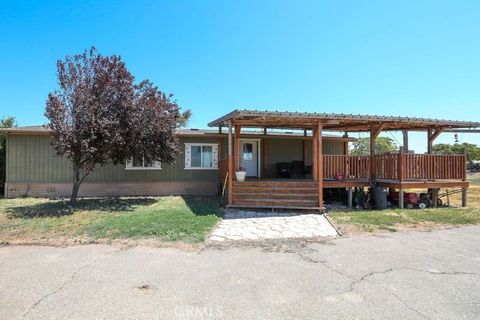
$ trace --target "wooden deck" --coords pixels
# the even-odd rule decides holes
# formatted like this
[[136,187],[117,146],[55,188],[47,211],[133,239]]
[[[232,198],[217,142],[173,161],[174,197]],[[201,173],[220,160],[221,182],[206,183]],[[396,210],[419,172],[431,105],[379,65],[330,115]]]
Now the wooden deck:
[[[451,188],[461,188],[466,190],[469,186],[466,176],[466,157],[455,155],[435,155],[401,154],[365,156],[323,155],[323,188],[343,188],[366,187],[371,186],[371,181],[375,181],[376,185],[387,188],[393,188],[401,190],[423,188],[428,189]],[[244,182],[233,182],[232,189],[232,203],[230,207],[279,208],[304,209],[323,209],[319,204],[319,182],[312,179],[252,179]]]

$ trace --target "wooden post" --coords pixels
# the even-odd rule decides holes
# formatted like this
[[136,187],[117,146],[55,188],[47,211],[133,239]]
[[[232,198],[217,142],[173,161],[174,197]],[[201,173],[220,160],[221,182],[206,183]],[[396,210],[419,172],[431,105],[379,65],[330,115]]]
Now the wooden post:
[[398,174],[397,172],[399,182],[403,182],[404,180],[404,174],[405,168],[404,159],[405,159],[403,151],[405,150],[401,149],[398,155]]
[[303,162],[304,166],[306,165],[307,155],[307,147],[306,145],[307,141],[305,140],[303,140],[302,148],[303,156]]
[[436,188],[432,190],[432,206],[433,208],[437,208],[438,206],[438,193],[439,190],[440,189]]
[[443,132],[445,128],[443,127],[439,127],[434,130],[432,128],[428,128],[427,131],[427,143],[428,141],[427,148],[427,152],[428,154],[432,154],[433,152],[433,141]]
[[375,151],[375,143],[376,139],[381,132],[384,128],[385,124],[380,123],[379,125],[375,127],[372,125],[370,128],[370,174],[371,178],[375,178],[376,176],[375,163],[374,159]]
[[348,207],[351,208],[353,207],[353,191],[352,187],[349,187],[348,190]]
[[343,155],[348,155],[349,153],[348,145],[348,141],[344,141],[343,144]]
[[232,123],[233,122],[229,121],[228,126],[228,204],[231,205],[233,204],[233,165],[232,144]]
[[318,164],[318,127],[314,127],[313,129],[312,140],[312,176],[314,181],[318,181],[318,176],[317,172]]
[[427,154],[432,154],[433,150],[433,140],[431,140],[432,132],[433,131],[432,128],[428,128],[427,131]]
[[467,190],[466,188],[462,188],[462,207],[467,207],[468,203],[467,194]]
[[402,187],[399,191],[399,207],[400,209],[404,209],[404,190]]
[[235,172],[239,170],[239,145],[241,126],[239,125],[235,125],[235,137],[234,156],[234,164]]
[[263,139],[263,177],[268,177],[268,139]]
[[403,131],[402,129],[403,139],[403,147],[402,145],[403,152],[408,153],[409,151],[409,147],[408,134],[408,130],[404,129]]
[[323,124],[319,121],[317,128],[317,134],[318,148],[317,146],[318,152],[318,163],[317,167],[318,183],[318,188],[319,206],[322,210],[324,206],[323,203],[323,147],[322,134]]

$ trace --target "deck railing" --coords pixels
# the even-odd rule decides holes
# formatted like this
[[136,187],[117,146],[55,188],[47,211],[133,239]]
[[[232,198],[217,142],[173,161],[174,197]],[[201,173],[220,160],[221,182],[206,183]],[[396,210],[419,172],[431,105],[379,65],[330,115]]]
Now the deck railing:
[[[442,155],[420,154],[408,154],[400,153],[396,154],[365,156],[335,155],[323,155],[323,175],[325,179],[335,179],[341,176],[345,179],[365,179],[372,178],[404,181],[405,180],[432,180],[436,179],[445,180],[466,180],[466,155]],[[228,157],[219,161],[219,178],[224,179],[228,170]]]
[[404,167],[404,180],[429,179],[451,179],[453,180],[466,179],[466,155],[432,155],[428,154],[424,155],[418,154],[400,154],[402,164]]
[[324,178],[329,179],[334,179],[341,175],[342,176],[347,179],[365,179],[370,177],[370,156],[362,156],[328,155],[323,155],[323,172]]
[[357,179],[374,177],[378,179],[405,180],[431,180],[435,179],[456,180],[461,180],[466,179],[466,155],[442,155],[420,154],[406,154],[400,153],[396,154],[365,156],[323,155],[323,167],[324,178],[330,179],[342,176],[346,179]]

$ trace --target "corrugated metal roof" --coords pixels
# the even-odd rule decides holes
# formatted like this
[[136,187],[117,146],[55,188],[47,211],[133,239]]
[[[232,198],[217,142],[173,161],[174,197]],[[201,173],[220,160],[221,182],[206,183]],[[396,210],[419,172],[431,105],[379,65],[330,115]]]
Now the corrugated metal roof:
[[[371,115],[334,113],[298,112],[290,112],[250,110],[235,110],[207,124],[211,127],[213,126],[226,125],[229,120],[242,119],[288,119],[294,118],[300,121],[325,120],[338,120],[344,127],[346,123],[355,123],[359,124],[364,123],[389,123],[396,124],[400,127],[404,125],[423,127],[435,126],[439,127],[460,128],[476,128],[480,127],[480,122],[450,120],[442,119],[435,119],[415,117]],[[333,130],[335,126],[331,126]]]
[[[51,131],[44,126],[40,125],[36,125],[34,126],[24,126],[12,128],[0,128],[0,130],[8,133],[29,134],[40,134],[44,135],[49,133]],[[218,129],[205,129],[185,128],[177,130],[177,134],[181,136],[192,136],[215,135],[219,135]],[[295,136],[300,137],[304,135],[303,132],[281,131],[268,132],[269,135],[288,136]],[[263,135],[263,131],[259,130],[244,130],[241,135]],[[333,135],[323,134],[324,137],[329,138],[344,138],[338,135]],[[221,135],[225,135],[228,133],[224,130]],[[311,136],[311,132],[307,132],[307,136]],[[347,138],[350,140],[356,140],[353,138]]]

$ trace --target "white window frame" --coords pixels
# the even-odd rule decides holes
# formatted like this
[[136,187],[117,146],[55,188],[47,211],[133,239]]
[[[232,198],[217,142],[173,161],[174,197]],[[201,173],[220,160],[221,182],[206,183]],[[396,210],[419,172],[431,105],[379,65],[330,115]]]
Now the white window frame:
[[125,170],[138,170],[142,171],[143,170],[162,170],[161,163],[160,161],[153,161],[154,166],[145,167],[145,159],[146,158],[142,157],[142,162],[143,166],[142,167],[136,166],[134,168],[133,163],[133,155],[132,157],[126,160],[125,166]]
[[[218,170],[218,143],[185,143],[185,170]],[[193,147],[194,146],[201,146],[199,147],[207,146],[211,146],[212,148],[212,167],[192,167],[191,164],[191,147]],[[200,158],[203,159],[203,157]]]

